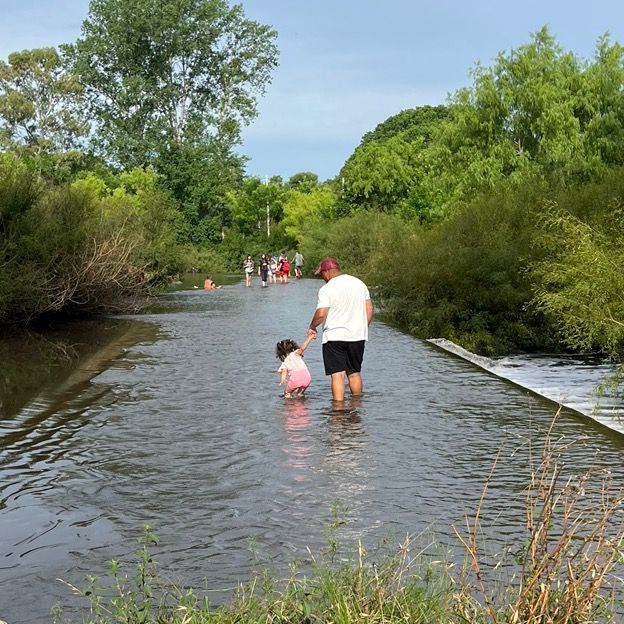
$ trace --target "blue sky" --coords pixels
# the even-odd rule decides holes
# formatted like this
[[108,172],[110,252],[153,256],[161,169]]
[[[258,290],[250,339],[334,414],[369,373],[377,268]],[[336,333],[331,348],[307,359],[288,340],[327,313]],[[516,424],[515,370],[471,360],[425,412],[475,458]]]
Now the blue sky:
[[[624,2],[620,0],[497,0],[313,0],[307,3],[296,0],[240,0],[248,17],[273,26],[279,32],[280,64],[259,107],[259,117],[244,133],[244,143],[240,151],[251,158],[246,169],[250,175],[266,176],[280,175],[286,178],[299,171],[314,171],[323,180],[334,176],[359,142],[362,135],[393,114],[411,106],[444,104],[448,94],[471,83],[470,70],[477,61],[488,67],[499,52],[511,50],[529,41],[530,34],[547,24],[562,47],[588,59],[592,57],[598,37],[608,31],[613,41],[624,43]],[[0,0],[0,59],[13,51],[74,41],[80,33],[80,25],[88,10],[88,0]]]

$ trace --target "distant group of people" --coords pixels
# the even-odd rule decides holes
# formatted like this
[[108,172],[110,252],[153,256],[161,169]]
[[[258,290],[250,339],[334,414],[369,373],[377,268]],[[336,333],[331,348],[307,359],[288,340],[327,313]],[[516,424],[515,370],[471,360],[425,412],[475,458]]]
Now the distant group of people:
[[348,385],[352,396],[360,396],[363,392],[361,373],[365,344],[368,339],[368,327],[373,318],[373,305],[367,286],[356,277],[342,273],[337,259],[327,257],[321,261],[314,274],[322,277],[326,284],[319,289],[316,309],[310,322],[306,338],[301,346],[291,339],[281,340],[276,344],[276,357],[282,362],[279,368],[280,384],[285,386],[284,398],[302,398],[311,382],[311,376],[302,356],[312,340],[316,340],[318,327],[323,326],[322,351],[325,372],[330,378],[332,398],[337,403],[344,401],[345,381]]
[[[287,283],[291,272],[291,264],[286,254],[283,250],[280,255],[272,255],[262,254],[257,265],[257,274],[261,279],[262,287],[266,287],[272,283]],[[252,278],[256,270],[256,265],[252,256],[248,254],[243,263],[243,269],[245,276],[245,283],[248,288],[252,285]],[[302,277],[303,271],[304,257],[298,250],[293,257],[295,267],[294,274],[298,280]]]

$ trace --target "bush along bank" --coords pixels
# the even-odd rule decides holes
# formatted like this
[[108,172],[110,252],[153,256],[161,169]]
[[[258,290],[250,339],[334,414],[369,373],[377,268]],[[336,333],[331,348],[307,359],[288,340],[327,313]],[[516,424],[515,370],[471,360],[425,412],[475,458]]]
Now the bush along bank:
[[169,248],[176,251],[170,228],[173,215],[166,196],[154,188],[135,193],[126,192],[121,186],[115,195],[99,192],[83,180],[72,185],[47,185],[20,160],[6,156],[0,160],[0,257],[3,261],[0,276],[0,324],[20,323],[25,324],[43,315],[53,313],[71,314],[126,310],[136,307],[141,296],[168,274],[175,260],[171,252],[164,254],[163,250]]

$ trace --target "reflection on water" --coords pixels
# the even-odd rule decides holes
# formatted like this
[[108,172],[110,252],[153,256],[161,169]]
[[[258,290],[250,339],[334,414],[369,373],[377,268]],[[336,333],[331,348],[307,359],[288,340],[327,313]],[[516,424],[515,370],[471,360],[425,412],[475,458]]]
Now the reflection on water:
[[[304,354],[313,380],[304,400],[283,400],[277,382],[274,346],[278,339],[303,337],[315,303],[319,281],[304,280],[265,289],[238,284],[207,293],[197,289],[163,295],[156,309],[136,320],[109,321],[73,331],[59,345],[47,334],[39,351],[28,340],[2,344],[2,420],[0,509],[0,618],[15,624],[48,622],[47,612],[56,600],[74,608],[68,589],[55,578],[83,587],[86,575],[101,572],[107,559],[129,560],[144,523],[153,524],[160,538],[155,557],[179,584],[207,588],[214,603],[255,569],[258,555],[282,571],[294,559],[325,546],[326,530],[337,502],[348,511],[338,538],[348,543],[360,538],[368,545],[391,532],[418,534],[433,525],[442,544],[457,545],[450,525],[460,525],[477,503],[483,482],[500,447],[503,451],[484,511],[484,535],[498,551],[511,539],[523,539],[523,492],[530,469],[530,445],[551,425],[554,404],[523,392],[468,363],[374,321],[364,363],[365,396],[347,401],[340,409],[331,403],[328,381],[323,373],[319,340]],[[615,479],[622,478],[622,438],[572,413],[563,413],[555,425],[555,436],[585,441],[569,449],[567,467],[610,467]]]
[[297,472],[305,470],[308,466],[306,460],[310,454],[310,447],[307,443],[307,437],[305,432],[310,426],[310,408],[306,399],[293,399],[285,401],[284,427],[287,435],[284,451],[288,457],[288,466],[297,471],[294,476],[294,479],[299,482],[306,480],[306,476]]
[[0,419],[5,420],[17,416],[22,409],[35,399],[42,403],[50,403],[50,413],[60,410],[54,403],[79,394],[87,385],[90,380],[123,354],[124,350],[138,342],[157,339],[159,332],[158,326],[150,323],[112,319],[100,319],[96,321],[78,321],[44,332],[18,330],[10,336],[0,336],[0,359],[2,370],[0,377]]

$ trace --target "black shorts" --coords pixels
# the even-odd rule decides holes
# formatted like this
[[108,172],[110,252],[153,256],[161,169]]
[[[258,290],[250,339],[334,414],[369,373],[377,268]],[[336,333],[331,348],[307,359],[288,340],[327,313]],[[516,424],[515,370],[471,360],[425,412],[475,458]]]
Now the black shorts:
[[326,375],[344,371],[347,375],[361,371],[365,345],[365,340],[355,342],[339,341],[330,341],[322,345],[323,358]]

